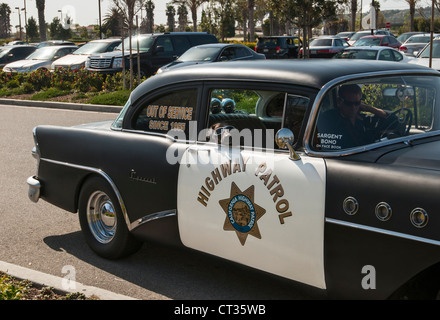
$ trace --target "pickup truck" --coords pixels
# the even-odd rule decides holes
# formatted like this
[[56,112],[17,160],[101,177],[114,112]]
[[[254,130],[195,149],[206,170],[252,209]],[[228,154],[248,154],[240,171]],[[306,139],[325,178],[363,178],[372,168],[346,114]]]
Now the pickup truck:
[[85,241],[99,255],[109,259],[116,259],[133,253],[146,241],[160,241],[169,245],[182,246],[303,283],[324,291],[331,298],[367,299],[399,299],[436,298],[439,290],[440,242],[439,192],[440,188],[440,72],[422,66],[378,61],[351,61],[256,60],[187,66],[152,76],[135,89],[121,112],[114,121],[67,127],[40,125],[33,130],[35,145],[33,154],[38,163],[38,172],[28,179],[30,199],[35,202],[41,199],[78,215]]

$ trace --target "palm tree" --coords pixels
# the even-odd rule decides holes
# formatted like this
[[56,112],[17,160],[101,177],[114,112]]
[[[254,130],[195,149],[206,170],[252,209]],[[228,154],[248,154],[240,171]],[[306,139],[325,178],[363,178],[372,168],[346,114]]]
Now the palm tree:
[[40,41],[45,41],[47,40],[46,31],[46,25],[44,12],[45,8],[45,0],[36,0],[36,5],[38,12],[39,25],[40,37]]
[[207,0],[173,0],[172,2],[175,4],[185,5],[186,6],[190,9],[192,17],[193,25],[193,31],[197,32],[197,12],[198,8],[204,3],[209,1]]
[[419,3],[419,0],[404,0],[409,4],[410,22],[410,31],[414,31],[414,24],[415,8],[418,1]]

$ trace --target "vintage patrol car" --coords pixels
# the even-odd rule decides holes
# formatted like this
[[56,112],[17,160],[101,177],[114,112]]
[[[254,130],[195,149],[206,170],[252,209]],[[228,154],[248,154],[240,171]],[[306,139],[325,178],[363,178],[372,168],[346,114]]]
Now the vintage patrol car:
[[38,162],[38,173],[28,179],[30,199],[36,202],[40,198],[66,210],[79,213],[80,224],[88,244],[99,255],[113,259],[132,253],[139,248],[141,241],[153,239],[198,250],[325,290],[329,296],[368,299],[403,298],[435,298],[439,290],[440,258],[440,72],[420,66],[373,61],[248,61],[194,66],[153,76],[136,89],[114,123],[97,123],[73,127],[39,126],[34,129],[35,146],[33,153]]

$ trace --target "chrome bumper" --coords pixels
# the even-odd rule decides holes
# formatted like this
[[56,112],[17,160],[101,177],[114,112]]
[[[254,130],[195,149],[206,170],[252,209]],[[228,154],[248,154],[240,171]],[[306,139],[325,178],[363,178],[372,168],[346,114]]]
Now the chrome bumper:
[[38,201],[40,197],[40,193],[41,185],[37,178],[38,177],[32,176],[27,179],[27,183],[29,187],[28,192],[28,196],[30,200],[36,203]]

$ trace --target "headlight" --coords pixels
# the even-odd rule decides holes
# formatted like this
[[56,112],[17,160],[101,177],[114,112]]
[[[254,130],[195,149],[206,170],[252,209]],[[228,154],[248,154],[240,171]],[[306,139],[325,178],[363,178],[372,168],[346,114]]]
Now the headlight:
[[87,58],[86,62],[85,63],[85,67],[88,68],[90,67],[90,58]]
[[112,68],[122,68],[122,58],[115,58],[112,65]]
[[8,67],[4,67],[3,70],[3,72],[11,72],[12,70]]
[[70,68],[72,70],[74,70],[84,68],[84,63],[80,64],[71,65]]

